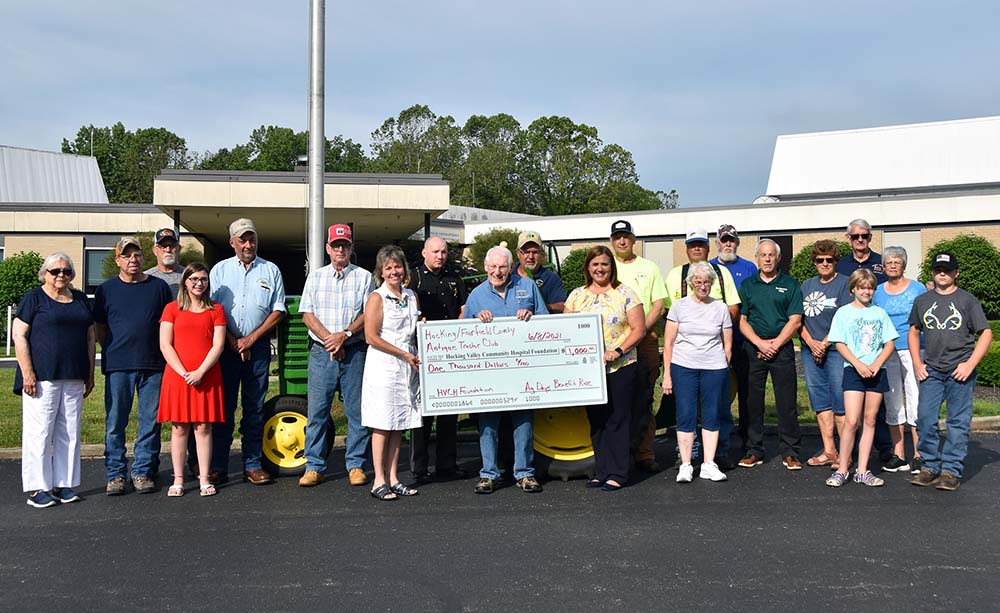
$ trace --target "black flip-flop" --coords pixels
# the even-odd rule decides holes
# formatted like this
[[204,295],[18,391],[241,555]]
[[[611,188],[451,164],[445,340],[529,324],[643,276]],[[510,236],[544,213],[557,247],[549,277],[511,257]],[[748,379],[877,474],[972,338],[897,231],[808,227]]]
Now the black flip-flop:
[[601,487],[602,491],[610,492],[614,492],[622,489],[624,486],[620,484],[616,485],[608,482],[605,482]]
[[591,479],[586,483],[585,487],[593,489],[594,488],[600,488],[606,483],[598,479]]

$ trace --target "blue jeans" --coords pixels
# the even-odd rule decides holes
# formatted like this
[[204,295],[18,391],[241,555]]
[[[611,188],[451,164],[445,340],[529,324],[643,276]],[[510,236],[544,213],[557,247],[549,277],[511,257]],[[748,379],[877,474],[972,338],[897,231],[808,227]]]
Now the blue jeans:
[[[534,476],[533,457],[533,411],[513,411],[509,413],[513,426],[514,448],[515,459],[514,466],[514,475],[515,479]],[[497,464],[498,434],[501,413],[479,413],[478,418],[480,434],[480,445],[483,467],[479,474],[481,478],[499,479],[500,473]]]
[[[917,424],[919,440],[918,444],[919,454],[924,459],[924,468],[932,473],[947,472],[961,478],[968,445],[968,438],[973,412],[973,396],[977,375],[975,370],[965,382],[958,382],[947,373],[927,367],[928,378],[919,383],[918,410]],[[939,439],[938,422],[942,400],[947,404],[946,420],[947,436],[941,450]]]
[[701,418],[702,428],[709,431],[720,431],[723,418],[721,414],[723,406],[730,408],[721,402],[722,392],[728,392],[729,368],[709,370],[689,368],[675,364],[670,364],[670,371],[675,397],[677,416],[677,432],[693,433],[697,430],[699,404],[701,408]]
[[348,423],[345,456],[347,470],[363,467],[370,439],[370,431],[361,424],[361,394],[367,345],[361,341],[346,346],[343,360],[331,360],[329,352],[320,344],[313,344],[310,349],[307,386],[308,404],[305,456],[307,461],[306,469],[324,473],[327,467],[326,461],[327,439],[330,434],[327,428],[334,393],[339,387]]
[[131,473],[132,477],[142,476],[155,477],[159,468],[159,456],[161,448],[160,435],[161,427],[157,421],[162,371],[134,370],[106,372],[105,392],[106,414],[105,461],[107,480],[127,476],[125,432],[134,398],[138,395],[137,417],[138,421],[137,437],[134,446],[134,456]]
[[225,422],[213,424],[211,471],[228,472],[230,449],[232,445],[237,398],[241,399],[242,413],[240,427],[244,471],[261,469],[263,426],[263,406],[268,387],[268,371],[271,355],[271,345],[266,338],[251,346],[249,360],[243,363],[239,355],[226,348],[220,359],[223,382],[224,408]]
[[819,413],[832,410],[835,415],[844,416],[845,412],[843,396],[844,359],[832,346],[828,351],[822,364],[817,364],[808,349],[804,345],[800,357],[802,362],[811,406],[815,413]]

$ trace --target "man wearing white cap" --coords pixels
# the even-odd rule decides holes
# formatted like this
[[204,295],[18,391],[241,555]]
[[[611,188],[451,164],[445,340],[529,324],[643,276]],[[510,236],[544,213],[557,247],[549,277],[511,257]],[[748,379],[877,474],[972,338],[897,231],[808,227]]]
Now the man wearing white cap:
[[273,477],[262,469],[263,405],[268,386],[268,368],[271,356],[270,334],[286,312],[284,284],[280,271],[276,265],[257,256],[257,233],[253,220],[241,218],[229,225],[230,243],[235,255],[216,264],[210,272],[211,299],[223,306],[227,321],[227,349],[219,360],[223,376],[225,423],[214,424],[210,482],[215,485],[228,481],[229,452],[232,443],[237,396],[241,397],[242,417],[240,425],[244,480],[256,485],[272,482]]
[[361,425],[361,394],[367,347],[364,335],[364,306],[369,295],[375,288],[372,274],[350,262],[354,237],[351,227],[344,223],[329,226],[326,250],[331,263],[308,274],[298,309],[309,332],[308,403],[305,450],[306,470],[298,484],[303,487],[312,487],[320,483],[327,468],[328,437],[332,435],[327,428],[334,394],[339,387],[348,423],[345,456],[350,485],[364,485],[368,480],[363,468],[370,437],[369,430]]
[[551,313],[562,313],[567,294],[560,278],[554,271],[543,267],[544,253],[542,240],[538,232],[526,231],[519,234],[516,253],[519,263],[512,276],[517,277],[526,277],[533,280],[545,300],[547,309]]
[[[687,295],[688,286],[687,279],[688,271],[691,264],[707,261],[709,250],[708,235],[706,229],[698,228],[688,232],[685,239],[686,253],[689,263],[674,267],[667,275],[666,282],[670,305]],[[711,298],[722,301],[727,305],[734,328],[738,327],[740,303],[740,298],[733,277],[726,268],[710,262],[718,278],[718,282],[713,284],[710,294]],[[728,387],[730,381],[726,378],[726,388],[721,396],[723,404],[719,408],[720,423],[719,438],[715,461],[723,470],[733,467],[728,457],[729,449],[729,440],[733,427],[731,408],[731,393]]]

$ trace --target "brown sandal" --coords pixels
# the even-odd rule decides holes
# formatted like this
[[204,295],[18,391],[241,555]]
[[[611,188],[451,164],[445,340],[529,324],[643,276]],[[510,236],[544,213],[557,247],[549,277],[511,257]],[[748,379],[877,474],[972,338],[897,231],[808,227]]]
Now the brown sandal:
[[839,454],[835,453],[831,455],[824,451],[807,460],[807,465],[814,467],[828,466],[835,464],[839,461]]

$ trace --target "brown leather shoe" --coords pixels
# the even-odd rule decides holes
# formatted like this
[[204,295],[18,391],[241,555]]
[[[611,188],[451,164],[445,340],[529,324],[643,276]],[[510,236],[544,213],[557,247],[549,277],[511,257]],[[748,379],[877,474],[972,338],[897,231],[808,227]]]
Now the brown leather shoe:
[[763,463],[763,459],[753,454],[749,454],[741,459],[738,464],[740,467],[749,468],[754,467]]
[[368,482],[368,478],[363,469],[359,468],[354,468],[349,470],[349,481],[352,486],[359,486],[364,485]]
[[802,470],[803,466],[801,462],[798,458],[791,456],[787,456],[783,458],[783,464],[785,468],[791,471]]
[[307,470],[298,481],[298,485],[301,487],[313,487],[317,485],[322,481],[323,475],[317,471],[313,470]]
[[270,483],[273,481],[273,477],[265,471],[260,469],[256,469],[252,470],[244,471],[243,476],[244,481],[249,482],[254,485],[260,485]]
[[912,484],[918,486],[925,487],[934,485],[935,487],[940,481],[942,476],[938,473],[935,473],[925,469],[922,469],[911,481]]
[[210,484],[215,485],[220,485],[224,484],[228,482],[228,474],[223,471],[210,471],[208,476],[208,480]]

